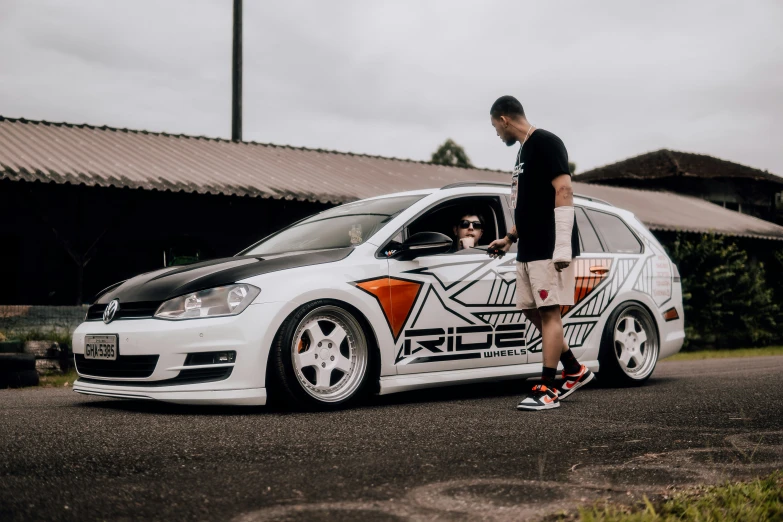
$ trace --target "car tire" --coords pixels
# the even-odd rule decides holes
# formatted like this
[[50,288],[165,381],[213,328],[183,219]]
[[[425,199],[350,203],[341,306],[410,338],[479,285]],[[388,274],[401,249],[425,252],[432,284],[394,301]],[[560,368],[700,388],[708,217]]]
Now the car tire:
[[608,384],[622,386],[642,385],[652,374],[658,361],[660,349],[659,335],[655,321],[647,308],[636,302],[625,302],[616,307],[610,315],[603,332],[599,354],[600,380]]
[[18,388],[32,386],[37,386],[39,383],[39,377],[37,371],[33,370],[22,370],[20,371],[0,371],[0,389],[7,388]]
[[2,353],[0,356],[0,372],[4,373],[31,370],[35,370],[36,366],[36,360],[34,355],[22,353]]
[[269,362],[270,400],[273,404],[279,401],[290,407],[321,410],[338,409],[356,401],[367,394],[374,378],[377,382],[377,353],[373,336],[366,333],[370,331],[362,315],[343,303],[331,300],[317,300],[301,307],[288,317],[281,326],[273,344]]

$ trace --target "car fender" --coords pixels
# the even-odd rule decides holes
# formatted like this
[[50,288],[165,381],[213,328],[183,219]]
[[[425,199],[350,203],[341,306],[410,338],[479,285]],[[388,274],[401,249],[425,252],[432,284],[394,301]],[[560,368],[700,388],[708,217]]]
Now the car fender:
[[397,374],[394,362],[394,340],[382,309],[375,297],[356,287],[352,281],[345,281],[324,285],[324,274],[314,275],[306,275],[301,273],[292,278],[287,275],[280,280],[270,285],[268,281],[244,281],[262,287],[262,294],[277,296],[288,295],[286,300],[256,303],[252,306],[275,303],[274,315],[269,324],[268,330],[263,339],[265,346],[266,359],[263,364],[265,368],[270,348],[279,329],[285,320],[298,308],[312,301],[323,299],[330,299],[346,303],[363,315],[371,330],[365,333],[373,338],[380,353],[381,371],[382,376]]

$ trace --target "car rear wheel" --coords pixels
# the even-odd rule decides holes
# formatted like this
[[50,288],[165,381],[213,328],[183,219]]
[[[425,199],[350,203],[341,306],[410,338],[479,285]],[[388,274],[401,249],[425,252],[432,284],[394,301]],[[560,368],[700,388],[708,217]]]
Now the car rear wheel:
[[296,406],[314,407],[320,409],[333,409],[344,405],[362,395],[368,384],[373,353],[361,322],[356,315],[344,307],[328,301],[316,301],[304,306],[289,317],[281,327],[274,346],[272,366],[276,373],[277,390],[285,401]]
[[647,380],[654,371],[659,355],[659,340],[658,331],[654,320],[647,309],[638,303],[629,302],[621,304],[614,310],[606,324],[603,334],[599,357],[601,378],[613,384],[622,385],[638,385]]

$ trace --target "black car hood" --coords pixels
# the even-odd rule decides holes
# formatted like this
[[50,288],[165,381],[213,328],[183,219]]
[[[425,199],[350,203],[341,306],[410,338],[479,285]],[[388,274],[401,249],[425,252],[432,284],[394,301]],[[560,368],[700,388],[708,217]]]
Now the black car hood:
[[105,304],[116,298],[122,303],[140,302],[159,303],[184,294],[233,283],[246,278],[273,272],[300,267],[335,262],[346,258],[354,249],[350,247],[344,248],[267,257],[251,256],[239,256],[217,259],[184,266],[166,268],[136,276],[98,296],[94,304]]

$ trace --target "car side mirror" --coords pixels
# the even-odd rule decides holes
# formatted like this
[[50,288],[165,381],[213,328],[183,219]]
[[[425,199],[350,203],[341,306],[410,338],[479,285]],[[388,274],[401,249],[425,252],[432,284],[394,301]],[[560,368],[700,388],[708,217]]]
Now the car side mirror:
[[436,232],[419,232],[411,236],[402,244],[398,254],[396,257],[407,260],[422,256],[442,254],[447,252],[453,247],[453,240],[448,236],[444,234]]

